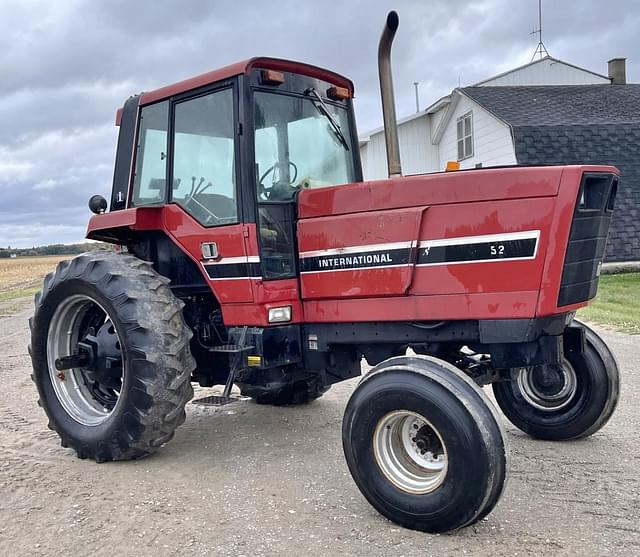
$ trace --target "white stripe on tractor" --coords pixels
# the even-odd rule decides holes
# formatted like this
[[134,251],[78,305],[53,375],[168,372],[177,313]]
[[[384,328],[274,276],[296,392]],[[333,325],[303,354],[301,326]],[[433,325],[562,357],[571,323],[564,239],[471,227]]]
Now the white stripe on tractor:
[[248,276],[234,277],[216,277],[212,278],[207,276],[208,280],[213,281],[225,281],[246,280],[263,280],[263,277],[252,277]]
[[224,257],[219,260],[208,260],[202,265],[222,265],[229,264],[252,263],[260,263],[260,256],[238,256],[236,257]]
[[415,267],[421,267],[481,263],[531,260],[536,258],[539,242],[540,230],[533,230],[529,231],[475,236],[461,237],[447,239],[429,240],[419,241],[419,249],[464,245],[494,243],[517,240],[535,239],[534,250],[533,255],[529,256],[502,258],[497,258],[473,260],[449,261],[429,263],[417,263]]
[[366,253],[376,251],[381,251],[399,249],[408,249],[414,246],[414,242],[410,241],[403,242],[396,242],[380,244],[373,244],[357,246],[352,246],[337,248],[331,248],[323,250],[317,250],[302,252],[300,252],[299,257],[304,258],[317,257],[333,255],[346,255],[356,253]]
[[474,244],[527,239],[536,239],[536,247],[540,234],[540,230],[530,230],[532,231],[515,232],[494,234],[474,236],[468,236],[431,240],[421,240],[419,243],[419,248]]

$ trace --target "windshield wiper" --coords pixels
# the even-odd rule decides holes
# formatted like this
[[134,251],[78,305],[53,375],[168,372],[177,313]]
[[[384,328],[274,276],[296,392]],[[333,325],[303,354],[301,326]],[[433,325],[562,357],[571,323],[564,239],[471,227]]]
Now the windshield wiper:
[[312,100],[312,101],[319,112],[325,116],[329,122],[334,133],[346,150],[349,151],[348,143],[342,131],[340,126],[330,112],[327,106],[317,91],[313,88],[308,88],[303,93],[308,96],[313,96],[317,103]]

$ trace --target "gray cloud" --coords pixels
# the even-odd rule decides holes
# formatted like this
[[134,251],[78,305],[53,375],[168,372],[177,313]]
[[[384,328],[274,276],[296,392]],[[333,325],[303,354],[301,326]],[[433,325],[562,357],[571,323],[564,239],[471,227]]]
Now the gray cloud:
[[[82,240],[89,214],[85,202],[92,193],[109,193],[117,133],[113,120],[116,108],[132,93],[147,90],[251,56],[266,55],[290,58],[328,67],[352,78],[356,86],[356,109],[360,133],[381,125],[376,62],[377,41],[386,12],[393,7],[399,11],[401,22],[393,56],[398,114],[405,115],[414,110],[413,81],[419,81],[423,108],[459,84],[469,84],[529,61],[537,40],[528,34],[536,24],[537,3],[533,0],[407,0],[399,2],[356,0],[339,4],[285,0],[235,2],[204,0],[180,2],[166,0],[131,2],[126,0],[49,2],[30,0],[3,0],[0,11],[0,244],[21,246]],[[545,3],[545,42],[551,55],[605,74],[607,59],[616,56],[628,56],[628,78],[636,82],[640,76],[640,59],[633,58],[639,49],[640,5],[622,0]]]

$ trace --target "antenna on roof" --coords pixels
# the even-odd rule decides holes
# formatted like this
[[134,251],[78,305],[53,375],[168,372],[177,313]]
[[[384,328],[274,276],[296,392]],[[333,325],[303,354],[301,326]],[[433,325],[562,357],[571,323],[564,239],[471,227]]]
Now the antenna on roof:
[[542,37],[542,0],[538,0],[538,29],[533,30],[530,35],[538,34],[539,40],[535,50],[531,59],[531,63],[536,57],[537,54],[541,60],[544,56],[550,56],[543,42]]

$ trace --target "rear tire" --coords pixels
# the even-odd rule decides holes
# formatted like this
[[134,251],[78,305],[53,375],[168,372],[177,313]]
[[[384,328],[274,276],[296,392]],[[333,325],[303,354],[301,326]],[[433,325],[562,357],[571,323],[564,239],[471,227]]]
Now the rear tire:
[[492,384],[497,403],[511,423],[532,437],[548,440],[566,440],[582,438],[593,434],[605,425],[615,410],[619,398],[620,378],[618,367],[614,356],[600,336],[584,324],[574,321],[586,330],[586,349],[582,354],[568,353],[558,375],[562,378],[555,389],[545,390],[544,375],[538,381],[535,374],[540,374],[540,370],[521,370],[517,380]]
[[381,514],[404,527],[429,532],[442,532],[459,529],[480,520],[494,508],[503,491],[507,469],[505,440],[495,411],[480,389],[471,380],[449,363],[427,356],[401,356],[384,361],[365,376],[350,398],[344,415],[342,436],[344,452],[349,469],[360,491]]
[[[35,296],[35,316],[30,320],[31,336],[30,353],[34,372],[32,377],[39,391],[39,402],[49,418],[49,427],[60,435],[62,447],[72,447],[80,458],[91,458],[98,462],[141,458],[153,452],[173,437],[175,429],[185,421],[185,404],[194,396],[190,381],[195,362],[190,353],[189,342],[192,334],[182,318],[182,304],[167,287],[168,279],[157,274],[149,263],[127,254],[100,251],[83,254],[71,260],[59,263],[55,271],[46,276],[42,291]],[[88,367],[74,367],[61,372],[56,370],[52,360],[72,355],[83,338],[100,338],[104,328],[109,328],[120,356],[112,352],[106,366],[102,365],[104,389]]]

